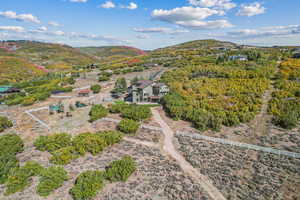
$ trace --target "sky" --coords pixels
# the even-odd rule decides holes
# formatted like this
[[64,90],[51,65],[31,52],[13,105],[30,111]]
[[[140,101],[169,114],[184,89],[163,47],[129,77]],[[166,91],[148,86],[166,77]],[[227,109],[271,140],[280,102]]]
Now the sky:
[[266,46],[279,45],[300,45],[300,0],[198,0],[1,0],[0,11],[0,40],[32,40],[55,43],[61,43],[77,47],[82,46],[96,46],[119,45],[132,46],[143,49],[150,50],[193,40],[206,39],[215,39],[243,44]]

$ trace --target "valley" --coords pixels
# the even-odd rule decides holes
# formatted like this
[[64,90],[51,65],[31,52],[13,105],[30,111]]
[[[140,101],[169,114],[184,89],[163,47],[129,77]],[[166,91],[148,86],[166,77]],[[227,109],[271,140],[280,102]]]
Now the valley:
[[[32,64],[25,66],[6,61],[0,65],[1,84],[20,90],[16,93],[4,93],[0,101],[0,114],[12,125],[1,119],[0,147],[3,151],[0,155],[0,199],[8,200],[57,199],[99,199],[104,200],[143,199],[222,200],[226,199],[289,200],[300,199],[300,122],[300,85],[299,81],[300,69],[299,59],[292,58],[292,50],[286,50],[286,47],[264,47],[246,46],[214,40],[199,40],[150,51],[144,51],[128,47],[88,47],[79,49],[51,44],[16,42],[19,49],[14,52],[0,52],[0,57],[9,56]],[[149,91],[148,83],[155,88],[155,84],[164,83],[169,90],[154,103],[145,93]],[[143,94],[143,101],[135,103],[124,101],[128,95],[133,94],[135,85],[138,89],[137,94]],[[63,178],[59,181],[47,173],[52,170]],[[27,176],[25,172],[33,167],[41,171]],[[20,71],[19,77],[26,76],[26,78],[17,78],[12,70]],[[43,64],[44,69],[31,68]],[[49,180],[48,185],[42,181]]]

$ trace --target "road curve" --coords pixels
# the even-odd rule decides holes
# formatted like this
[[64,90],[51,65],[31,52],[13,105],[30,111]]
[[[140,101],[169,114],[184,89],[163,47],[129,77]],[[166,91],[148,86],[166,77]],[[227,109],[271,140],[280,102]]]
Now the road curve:
[[188,162],[185,159],[176,149],[173,143],[174,136],[174,132],[173,131],[169,126],[162,118],[159,113],[155,108],[152,108],[153,117],[156,122],[161,126],[163,134],[164,134],[164,139],[162,149],[163,151],[177,161],[177,162],[183,171],[190,176],[200,184],[203,188],[210,196],[212,199],[217,200],[226,200],[226,199],[216,187],[210,182],[209,178],[199,173],[200,172],[196,169]]

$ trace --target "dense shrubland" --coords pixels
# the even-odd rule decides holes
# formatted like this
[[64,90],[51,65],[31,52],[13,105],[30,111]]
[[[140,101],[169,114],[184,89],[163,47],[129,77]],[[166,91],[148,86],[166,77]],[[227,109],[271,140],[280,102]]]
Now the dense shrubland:
[[268,58],[264,53],[260,56],[254,61],[243,62],[237,61],[229,61],[218,65],[214,64],[188,65],[165,73],[162,78],[171,88],[171,93],[163,98],[163,106],[170,116],[176,119],[183,119],[193,122],[196,128],[203,131],[208,129],[219,130],[222,125],[229,126],[235,126],[241,123],[248,122],[260,111],[261,105],[261,98],[264,93],[270,86],[270,81],[275,71],[276,61]]
[[283,128],[290,129],[296,127],[299,122],[300,116],[300,73],[300,59],[289,59],[281,63],[279,72],[276,76],[275,84],[274,85],[276,90],[273,92],[272,97],[269,108],[269,112],[273,115],[273,123]]
[[74,80],[71,78],[64,77],[62,78],[60,77],[64,75],[56,74],[48,74],[47,76],[43,76],[33,80],[24,82],[17,83],[13,85],[14,87],[18,88],[23,91],[15,94],[11,94],[1,99],[1,103],[2,102],[9,106],[21,104],[21,105],[26,106],[31,105],[38,101],[43,101],[50,97],[52,93],[57,91],[62,92],[69,92],[73,89],[70,85],[74,84]]
[[41,151],[46,151],[51,152],[52,156],[50,160],[53,164],[64,165],[69,164],[73,160],[88,153],[96,155],[104,150],[105,148],[121,141],[122,137],[122,133],[115,131],[103,131],[105,132],[93,133],[82,133],[72,138],[71,135],[63,133],[50,135],[51,136],[40,136],[34,143],[36,148]]
[[19,166],[19,163],[16,157],[16,154],[19,153],[23,152],[24,148],[24,145],[22,140],[18,135],[14,134],[6,134],[1,136],[0,137],[0,150],[1,148],[0,155],[0,184],[2,184],[6,182],[11,171],[15,168]]
[[122,103],[118,103],[116,104],[112,104],[109,109],[110,112],[113,113],[120,113],[122,117],[133,120],[138,121],[146,120],[152,116],[151,111],[149,106],[143,105],[130,104]]

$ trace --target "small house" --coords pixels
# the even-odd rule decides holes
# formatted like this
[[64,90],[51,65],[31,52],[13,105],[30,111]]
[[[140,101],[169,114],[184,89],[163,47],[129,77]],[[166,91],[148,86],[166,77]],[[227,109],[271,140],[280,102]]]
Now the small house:
[[3,94],[16,93],[20,92],[20,89],[12,87],[13,86],[0,86],[0,94]]
[[232,55],[234,56],[229,56],[229,60],[246,61],[248,61],[248,56],[244,55]]
[[130,101],[134,103],[143,102],[159,102],[161,98],[165,95],[169,93],[169,89],[168,86],[163,83],[156,83],[150,80],[142,80],[138,81],[129,87],[128,93],[129,93],[125,99],[126,101]]
[[91,91],[88,89],[84,90],[82,90],[78,92],[78,96],[81,97],[89,97]]

